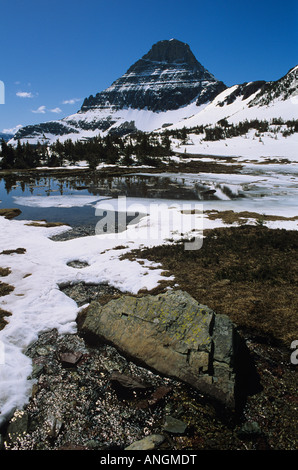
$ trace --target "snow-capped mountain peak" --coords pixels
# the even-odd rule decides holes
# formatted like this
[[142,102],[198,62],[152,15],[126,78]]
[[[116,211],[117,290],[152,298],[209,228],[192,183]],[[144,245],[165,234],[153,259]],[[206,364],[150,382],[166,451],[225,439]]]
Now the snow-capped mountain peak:
[[227,119],[233,123],[248,119],[270,119],[274,118],[293,119],[297,118],[298,66],[294,67],[279,80],[270,82],[262,81],[248,82],[228,88],[223,82],[215,78],[196,58],[187,44],[174,39],[157,42],[145,55],[128,68],[127,72],[117,79],[106,89],[85,99],[81,108],[77,113],[59,120],[23,127],[15,135],[11,143],[22,142],[36,143],[41,141],[50,143],[58,139],[62,141],[68,139],[79,140],[109,133],[127,134],[138,130],[150,132],[165,127],[183,127],[190,128],[194,126],[214,124],[221,119]]
[[219,81],[198,62],[187,44],[176,39],[160,41],[153,45],[149,52],[130,67],[125,74],[114,82],[110,87],[94,96],[85,99],[81,111],[98,108],[103,109],[110,107],[117,109],[131,108],[136,109],[146,109],[157,112],[177,109],[188,104],[195,99],[205,102],[226,87],[223,83]]

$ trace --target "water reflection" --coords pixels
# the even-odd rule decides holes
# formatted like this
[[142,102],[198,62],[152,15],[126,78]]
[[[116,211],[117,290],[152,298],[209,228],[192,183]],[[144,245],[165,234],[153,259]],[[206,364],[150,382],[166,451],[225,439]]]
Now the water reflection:
[[[4,188],[7,195],[13,191],[17,191],[23,193],[30,192],[30,194],[34,194],[42,192],[47,195],[55,192],[61,195],[65,194],[69,194],[73,191],[87,191],[87,193],[92,195],[115,196],[120,195],[130,197],[136,197],[178,199],[191,199],[198,200],[221,199],[216,193],[216,187],[204,184],[197,181],[192,184],[194,185],[185,184],[185,179],[165,176],[130,175],[103,177],[94,176],[80,177],[74,177],[28,176],[13,174],[2,176],[4,184]],[[229,189],[229,197],[238,197]],[[227,191],[224,186],[220,189]]]
[[98,174],[81,174],[62,176],[35,173],[21,174],[14,173],[3,176],[0,180],[0,198],[2,207],[20,207],[22,214],[17,218],[24,219],[45,219],[49,221],[59,221],[73,225],[95,222],[94,207],[92,206],[61,208],[63,207],[30,207],[16,204],[18,197],[43,196],[41,197],[62,196],[91,196],[114,197],[123,196],[137,198],[182,200],[207,201],[239,198],[239,190],[214,182],[201,182],[197,177],[193,180],[176,175],[135,174],[116,176],[102,176]]

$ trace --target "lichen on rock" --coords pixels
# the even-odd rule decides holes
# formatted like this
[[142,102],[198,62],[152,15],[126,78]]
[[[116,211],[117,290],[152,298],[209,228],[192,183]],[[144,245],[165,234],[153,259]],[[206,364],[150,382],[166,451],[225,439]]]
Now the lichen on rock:
[[230,407],[235,407],[236,372],[237,334],[234,325],[226,315],[218,315],[208,307],[200,304],[187,293],[179,290],[170,290],[163,294],[138,296],[124,295],[103,305],[93,301],[82,313],[78,320],[80,330],[87,340],[103,341],[113,345],[120,351],[142,364],[161,374],[178,379],[213,398]]

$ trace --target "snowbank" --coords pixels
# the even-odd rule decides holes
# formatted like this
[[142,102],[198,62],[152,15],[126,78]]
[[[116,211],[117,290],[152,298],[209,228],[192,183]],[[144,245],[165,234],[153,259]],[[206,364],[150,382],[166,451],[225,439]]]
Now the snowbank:
[[[60,242],[49,240],[53,235],[69,229],[69,227],[56,227],[52,228],[27,226],[28,221],[8,220],[0,216],[1,246],[2,250],[10,250],[18,248],[25,248],[26,252],[21,254],[0,255],[0,266],[9,267],[11,272],[4,281],[14,287],[13,292],[0,298],[0,308],[13,314],[5,319],[9,322],[0,332],[0,342],[2,354],[0,362],[0,425],[12,414],[15,408],[21,408],[28,400],[33,382],[28,378],[33,370],[29,359],[24,353],[29,345],[43,332],[56,327],[60,334],[74,333],[76,329],[77,304],[58,289],[60,284],[81,282],[92,283],[109,283],[124,292],[136,293],[141,289],[153,289],[163,277],[162,270],[158,265],[148,262],[142,265],[135,261],[119,260],[119,255],[145,244],[149,246],[163,242],[170,234],[168,230],[168,218],[161,213],[169,211],[169,203],[161,206],[160,217],[153,217],[151,225],[147,215],[136,225],[131,225],[124,234],[103,234]],[[76,269],[67,265],[70,261],[80,259],[90,264],[85,269]],[[172,209],[181,220],[190,218],[189,214],[182,216],[179,205]],[[126,247],[120,250],[116,249],[120,244]],[[180,232],[172,236],[180,239]],[[131,209],[138,208],[136,203]],[[98,210],[105,209],[103,205]]]

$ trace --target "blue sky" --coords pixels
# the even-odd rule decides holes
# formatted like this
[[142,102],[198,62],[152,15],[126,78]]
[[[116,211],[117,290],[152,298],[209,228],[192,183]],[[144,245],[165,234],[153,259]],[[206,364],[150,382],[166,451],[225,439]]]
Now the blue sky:
[[5,104],[0,104],[0,132],[20,126],[61,118],[76,112],[80,107],[85,97],[103,90],[124,73],[131,65],[148,51],[154,43],[160,40],[175,38],[188,43],[195,56],[207,69],[228,86],[254,80],[276,80],[298,63],[298,0],[273,1],[191,0],[154,0],[148,1],[124,0],[0,0],[0,33],[1,55],[0,78],[5,84]]

